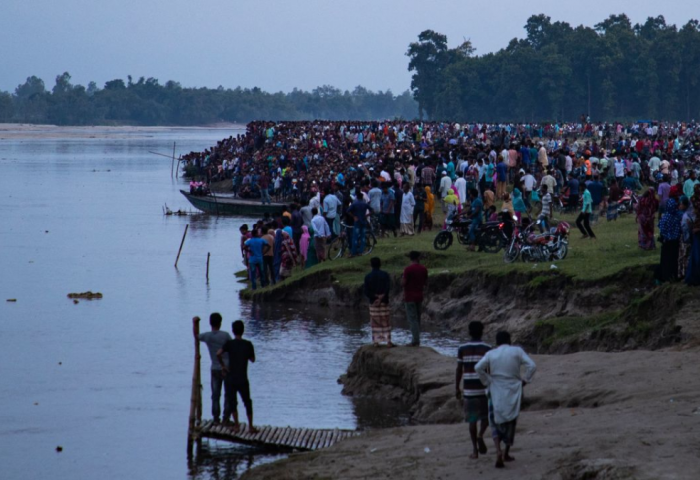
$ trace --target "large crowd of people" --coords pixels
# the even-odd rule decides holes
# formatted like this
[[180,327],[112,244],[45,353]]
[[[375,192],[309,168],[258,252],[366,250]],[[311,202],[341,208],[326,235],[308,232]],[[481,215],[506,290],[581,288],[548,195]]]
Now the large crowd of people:
[[[229,181],[232,194],[241,198],[258,198],[262,203],[285,202],[292,205],[283,216],[256,229],[259,236],[285,242],[284,232],[290,237],[286,247],[272,244],[273,267],[268,269],[269,283],[281,277],[294,265],[325,260],[325,243],[339,234],[343,225],[351,226],[358,239],[366,227],[385,234],[415,235],[433,227],[433,215],[437,204],[446,215],[460,214],[472,219],[471,243],[480,224],[504,210],[520,220],[534,212],[545,225],[556,207],[578,213],[576,223],[583,238],[596,239],[591,222],[599,216],[615,221],[621,208],[636,213],[639,226],[639,247],[653,250],[661,240],[661,264],[656,276],[659,282],[684,277],[689,284],[700,284],[700,231],[698,177],[700,166],[700,124],[657,122],[627,124],[617,123],[591,123],[584,115],[579,122],[560,124],[466,124],[408,121],[365,122],[251,122],[245,134],[230,137],[202,152],[192,152],[184,156],[187,174],[208,182]],[[352,254],[360,254],[359,243],[350,238]],[[309,262],[309,247],[315,254]],[[284,267],[283,252],[289,258]],[[280,223],[286,216],[290,225]],[[658,223],[660,236],[654,235]]]

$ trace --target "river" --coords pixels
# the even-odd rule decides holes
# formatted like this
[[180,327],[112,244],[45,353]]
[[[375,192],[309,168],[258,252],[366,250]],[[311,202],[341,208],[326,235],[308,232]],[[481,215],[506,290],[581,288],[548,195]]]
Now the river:
[[[192,465],[186,461],[186,438],[193,359],[192,316],[202,316],[202,330],[208,330],[208,314],[220,311],[227,331],[234,319],[246,321],[246,335],[256,346],[257,361],[249,370],[257,423],[282,426],[368,428],[401,424],[402,414],[395,407],[342,397],[337,379],[345,371],[356,348],[370,341],[369,327],[364,315],[291,305],[255,305],[241,301],[234,272],[241,270],[238,227],[254,219],[213,217],[200,214],[180,217],[163,215],[162,208],[192,210],[178,190],[187,182],[170,178],[171,160],[148,152],[172,153],[174,141],[178,153],[205,149],[221,138],[244,131],[228,129],[110,128],[63,129],[38,127],[29,131],[19,128],[0,130],[0,211],[4,217],[0,227],[0,444],[3,478],[22,479],[55,478],[59,479],[188,478],[200,480],[234,478],[250,467],[280,458],[251,448],[206,440],[202,454]],[[428,331],[425,343],[447,353],[459,342],[446,331]],[[203,350],[204,417],[209,418],[208,355]],[[90,290],[103,293],[103,299],[71,301],[66,294]],[[185,225],[190,225],[177,270],[173,266]],[[401,323],[395,333],[398,343],[406,343],[410,335]],[[210,280],[205,281],[206,254],[211,253]]]

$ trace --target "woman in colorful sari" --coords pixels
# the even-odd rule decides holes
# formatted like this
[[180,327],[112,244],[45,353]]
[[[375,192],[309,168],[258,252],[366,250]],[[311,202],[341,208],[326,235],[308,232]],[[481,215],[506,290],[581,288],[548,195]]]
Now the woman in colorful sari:
[[692,226],[692,241],[690,249],[689,260],[687,267],[685,280],[686,284],[696,286],[700,285],[700,184],[696,184],[694,187],[694,193],[691,202],[694,213],[694,220]]
[[679,211],[677,199],[673,198],[669,198],[666,204],[666,210],[659,223],[659,227],[662,244],[660,262],[656,272],[656,281],[659,283],[676,280],[678,276],[678,267],[679,245],[681,229],[682,212]]
[[282,228],[277,228],[275,235],[273,255],[273,273],[275,277],[275,281],[280,281],[280,272],[282,261],[282,244],[285,233]]
[[522,192],[517,188],[513,188],[513,194],[512,205],[515,215],[518,219],[518,222],[521,222],[523,215],[527,213],[527,207],[522,197]]
[[308,247],[305,268],[310,268],[318,263],[318,259],[316,251],[316,243],[314,239],[314,231],[313,227],[308,227],[310,237],[310,241]]
[[301,258],[301,266],[303,270],[306,263],[310,241],[310,236],[308,227],[304,224],[302,227],[302,233],[299,244],[301,245],[299,249]]
[[637,222],[639,226],[638,231],[638,243],[639,247],[645,250],[651,250],[655,249],[655,240],[654,236],[655,218],[656,212],[659,206],[659,203],[653,190],[653,188],[649,188],[642,197],[637,208]]
[[279,275],[281,281],[291,276],[294,267],[297,263],[297,252],[292,237],[285,231],[283,231],[281,245],[281,263]]
[[690,208],[690,200],[685,196],[681,196],[680,201],[680,209],[683,213],[681,224],[681,237],[679,247],[678,278],[682,280],[686,277],[687,268],[689,261],[692,238],[692,230],[694,219],[694,213],[692,208]]
[[427,186],[425,188],[426,195],[425,210],[425,230],[431,230],[433,226],[433,214],[435,206],[435,196],[431,191],[431,187]]

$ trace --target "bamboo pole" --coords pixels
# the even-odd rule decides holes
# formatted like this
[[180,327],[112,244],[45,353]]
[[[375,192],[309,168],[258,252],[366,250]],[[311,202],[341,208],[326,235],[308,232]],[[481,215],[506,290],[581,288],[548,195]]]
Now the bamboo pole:
[[192,458],[193,445],[195,441],[199,442],[199,437],[196,424],[198,403],[201,403],[200,388],[200,352],[198,334],[199,336],[199,320],[195,319],[193,331],[194,331],[194,338],[195,350],[193,374],[192,381],[190,409],[188,431],[188,445],[187,447],[188,457]]
[[177,268],[177,266],[180,256],[184,243],[188,230],[189,224],[187,224],[183,235],[179,249],[174,267]]
[[182,160],[182,155],[180,155],[176,163],[175,178],[178,178],[179,172],[179,166]]
[[206,270],[206,277],[207,283],[209,280],[209,273],[210,257],[210,253],[209,251],[207,255]]
[[175,157],[176,144],[174,141],[173,147],[173,151],[171,165],[171,179],[174,175],[174,171]]

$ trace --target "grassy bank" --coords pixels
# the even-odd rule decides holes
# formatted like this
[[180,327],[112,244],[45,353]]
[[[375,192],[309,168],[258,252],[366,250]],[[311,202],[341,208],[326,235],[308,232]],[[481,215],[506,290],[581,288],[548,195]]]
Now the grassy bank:
[[[612,223],[601,218],[593,227],[597,240],[582,239],[574,224],[575,215],[560,215],[559,219],[570,223],[572,227],[567,258],[556,263],[556,272],[580,281],[594,282],[637,267],[647,267],[659,261],[659,250],[649,252],[639,249],[637,243],[637,227],[634,216],[625,216]],[[371,255],[382,259],[383,268],[393,275],[399,275],[408,264],[407,253],[413,249],[424,253],[423,263],[428,267],[431,276],[443,274],[467,275],[471,272],[480,271],[503,276],[512,272],[527,272],[535,275],[531,283],[543,282],[552,271],[551,262],[537,264],[518,262],[511,264],[504,263],[502,253],[492,254],[469,252],[455,240],[449,250],[440,252],[433,249],[433,242],[438,229],[411,237],[380,239]],[[305,270],[298,269],[291,277],[292,281],[323,272],[329,273],[337,284],[350,288],[360,286],[369,270],[369,257],[364,257],[328,261]],[[284,288],[285,282],[256,292],[266,291],[272,293],[275,289]],[[250,297],[253,292],[245,290],[242,295]]]

